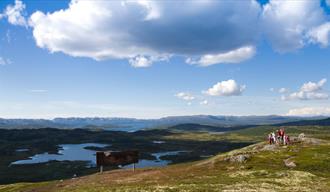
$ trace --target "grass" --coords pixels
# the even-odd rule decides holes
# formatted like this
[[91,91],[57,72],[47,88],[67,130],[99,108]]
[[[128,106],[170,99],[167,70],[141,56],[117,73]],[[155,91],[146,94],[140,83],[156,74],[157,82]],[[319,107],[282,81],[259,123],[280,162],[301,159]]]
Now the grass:
[[[319,161],[311,161],[307,167],[321,167],[325,164],[321,162],[328,160],[327,152],[330,144],[309,148],[298,144],[289,148],[281,148],[277,151],[273,152],[265,151],[255,154],[250,160],[243,164],[237,163],[230,163],[223,160],[226,154],[217,156],[209,160],[186,164],[180,164],[171,166],[161,169],[155,169],[139,170],[135,173],[125,171],[109,172],[102,175],[98,174],[82,178],[76,180],[64,181],[60,187],[58,182],[54,182],[45,188],[44,186],[38,187],[36,189],[51,191],[60,191],[64,192],[71,191],[223,191],[221,190],[247,191],[328,191],[329,181],[330,176],[328,170],[310,170],[304,166],[300,166],[302,161],[309,158],[311,153],[318,154],[320,157]],[[284,166],[283,160],[293,155],[298,165],[297,168],[291,169]],[[298,148],[300,151],[291,151]],[[236,153],[241,152],[237,149]],[[315,151],[316,148],[320,150]]]

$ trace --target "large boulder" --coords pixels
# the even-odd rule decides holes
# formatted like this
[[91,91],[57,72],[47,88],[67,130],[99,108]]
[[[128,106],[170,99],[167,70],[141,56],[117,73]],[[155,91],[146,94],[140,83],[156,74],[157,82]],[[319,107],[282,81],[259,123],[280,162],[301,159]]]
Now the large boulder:
[[305,138],[305,134],[304,133],[300,133],[298,136],[298,140],[303,141]]

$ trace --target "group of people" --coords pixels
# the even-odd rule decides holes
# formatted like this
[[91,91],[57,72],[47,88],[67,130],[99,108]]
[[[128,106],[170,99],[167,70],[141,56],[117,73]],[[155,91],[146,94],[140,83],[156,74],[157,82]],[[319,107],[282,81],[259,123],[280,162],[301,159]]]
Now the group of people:
[[290,144],[290,139],[289,135],[285,134],[284,128],[280,128],[282,129],[276,130],[276,132],[271,132],[268,136],[269,145],[270,144],[281,144],[286,145]]

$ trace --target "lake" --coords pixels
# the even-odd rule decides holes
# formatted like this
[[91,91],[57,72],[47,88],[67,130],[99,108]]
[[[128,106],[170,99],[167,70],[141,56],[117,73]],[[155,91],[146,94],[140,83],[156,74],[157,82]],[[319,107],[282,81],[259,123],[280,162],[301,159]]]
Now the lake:
[[52,160],[63,161],[67,160],[70,161],[87,161],[90,165],[94,165],[96,164],[96,160],[95,155],[96,151],[85,149],[85,147],[98,147],[102,148],[110,145],[107,144],[89,143],[86,143],[82,144],[67,144],[59,145],[60,149],[57,154],[51,154],[47,153],[37,154],[33,156],[28,159],[16,161],[10,164],[16,165],[14,164],[25,164],[44,163]]
[[[47,153],[37,154],[33,156],[29,157],[29,159],[19,160],[11,163],[11,165],[19,165],[28,164],[43,163],[54,160],[61,161],[86,161],[88,167],[92,166],[96,166],[96,156],[95,158],[96,151],[92,150],[86,149],[86,147],[96,147],[103,148],[110,145],[109,144],[89,143],[82,144],[65,144],[59,145],[60,149],[57,154],[51,154]],[[160,157],[170,155],[176,155],[187,151],[169,151],[167,152],[152,153],[151,155],[157,159],[156,160],[152,160],[140,159],[136,166],[137,168],[152,167],[159,167],[168,165],[172,161],[166,160],[162,160]],[[133,165],[126,165],[121,168],[131,168]]]
[[[168,160],[162,160],[161,158],[162,156],[175,155],[179,155],[179,153],[183,153],[188,151],[167,151],[169,152],[164,152],[154,153],[150,154],[156,158],[156,160],[144,160],[146,159],[138,160],[140,161],[136,164],[135,165],[136,168],[155,167],[160,167],[168,165],[168,164],[172,162]],[[134,166],[132,165],[125,165],[127,166],[123,166],[123,168],[131,168]]]

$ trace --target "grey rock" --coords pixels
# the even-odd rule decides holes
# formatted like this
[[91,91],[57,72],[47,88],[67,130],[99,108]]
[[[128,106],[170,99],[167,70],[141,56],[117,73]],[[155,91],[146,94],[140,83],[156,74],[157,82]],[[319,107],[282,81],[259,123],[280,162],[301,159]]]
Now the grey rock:
[[298,135],[298,140],[300,140],[301,141],[305,139],[305,135],[306,134],[302,133]]
[[250,157],[250,155],[246,154],[242,154],[238,155],[232,156],[226,158],[225,160],[231,162],[243,163],[249,159]]
[[278,147],[278,146],[274,144],[272,145],[266,145],[260,150],[265,151],[273,151],[277,149]]
[[286,167],[292,168],[296,167],[296,165],[294,161],[290,158],[285,160],[284,159],[284,163]]

